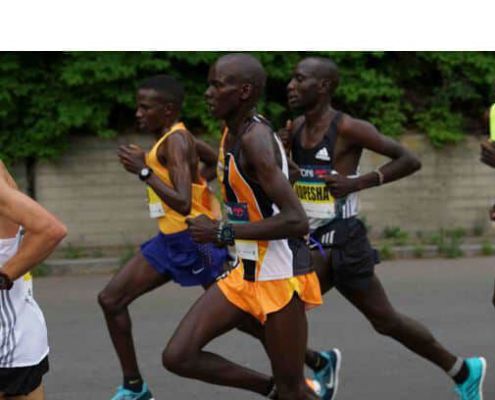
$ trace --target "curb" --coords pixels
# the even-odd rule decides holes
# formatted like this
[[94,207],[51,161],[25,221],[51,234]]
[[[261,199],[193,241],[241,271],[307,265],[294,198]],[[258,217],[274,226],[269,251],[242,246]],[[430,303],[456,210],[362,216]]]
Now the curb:
[[[440,252],[438,246],[432,245],[428,245],[420,246],[422,254],[418,256],[418,246],[406,245],[408,246],[390,246],[391,256],[383,259],[412,259],[435,258],[449,258],[448,256]],[[465,244],[458,246],[462,253],[459,257],[449,257],[452,258],[475,257],[478,256],[489,257],[491,254],[484,254],[482,244]],[[375,246],[379,252],[382,247],[378,244]]]
[[[38,276],[65,276],[95,274],[108,274],[113,273],[120,268],[122,260],[117,257],[108,257],[104,258],[59,259],[49,260],[38,267]],[[432,245],[421,246],[422,252],[421,256],[418,256],[418,246],[406,245],[408,246],[390,246],[390,255],[387,257],[382,257],[382,261],[397,259],[417,259],[440,258],[449,258],[438,251],[438,246]],[[465,244],[460,246],[463,253],[461,257],[490,256],[483,253],[483,246],[480,244]],[[382,247],[379,243],[374,244],[378,250]]]
[[121,261],[118,257],[109,257],[107,258],[98,258],[76,259],[63,259],[49,260],[43,263],[41,267],[42,269],[42,275],[55,276],[74,275],[97,274],[106,274],[114,272],[120,267]]

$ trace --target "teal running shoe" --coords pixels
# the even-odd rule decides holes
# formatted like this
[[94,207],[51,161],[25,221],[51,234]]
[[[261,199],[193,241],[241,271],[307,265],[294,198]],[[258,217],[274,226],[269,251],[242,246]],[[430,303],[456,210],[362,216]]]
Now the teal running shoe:
[[115,395],[111,400],[154,400],[152,395],[148,388],[147,384],[143,383],[142,391],[138,392],[134,392],[124,388],[123,386],[119,386]]
[[339,375],[342,357],[340,351],[335,348],[331,350],[320,352],[320,356],[324,358],[328,361],[326,366],[321,370],[313,372],[313,379],[318,382],[321,389],[320,396],[323,400],[335,400],[339,382]]
[[469,371],[469,374],[467,379],[464,383],[456,385],[455,391],[459,396],[459,400],[483,400],[482,387],[486,371],[486,362],[485,358],[481,357],[477,357],[475,358],[469,358],[465,360]]

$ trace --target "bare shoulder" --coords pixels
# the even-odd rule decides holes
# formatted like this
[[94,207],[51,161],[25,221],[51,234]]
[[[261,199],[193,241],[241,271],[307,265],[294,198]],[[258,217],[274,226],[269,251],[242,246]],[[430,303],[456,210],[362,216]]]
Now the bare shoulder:
[[305,117],[303,115],[296,117],[293,121],[293,127],[292,131],[295,132],[301,128],[305,121]]
[[167,148],[172,148],[175,152],[178,149],[182,149],[186,151],[193,147],[195,143],[194,137],[191,132],[186,129],[181,129],[175,131],[164,141],[160,147],[160,151],[166,151]]
[[260,147],[264,147],[271,143],[273,139],[273,131],[269,126],[264,124],[257,123],[251,125],[247,132],[242,136],[241,141],[241,145],[243,149],[260,149]]
[[0,179],[2,183],[9,187],[14,189],[18,189],[18,187],[13,177],[12,177],[4,163],[0,159]]
[[178,142],[183,141],[181,142],[194,143],[194,136],[189,130],[185,129],[178,129],[171,134],[167,140],[167,141],[172,140]]
[[339,133],[350,134],[355,133],[353,132],[371,129],[376,130],[376,127],[368,121],[362,119],[356,118],[347,114],[343,114],[341,120],[339,124]]

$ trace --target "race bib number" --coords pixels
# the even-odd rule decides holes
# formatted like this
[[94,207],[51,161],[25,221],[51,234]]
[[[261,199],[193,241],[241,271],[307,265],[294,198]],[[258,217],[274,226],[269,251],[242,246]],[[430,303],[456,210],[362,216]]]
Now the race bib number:
[[165,215],[165,211],[162,204],[161,200],[151,187],[147,187],[148,202],[149,212],[150,218],[155,218],[153,219],[164,217]]
[[325,175],[329,175],[331,171],[330,167],[320,166],[300,166],[301,178],[294,183],[294,188],[308,217],[322,219],[332,219],[335,215],[335,201],[322,178]]
[[[247,205],[246,203],[235,203],[229,202],[225,204],[225,210],[227,217],[230,222],[234,224],[245,223],[249,222],[249,217]],[[258,261],[259,257],[258,250],[258,242],[253,240],[242,240],[236,239],[235,242],[236,253],[238,257],[247,260]]]

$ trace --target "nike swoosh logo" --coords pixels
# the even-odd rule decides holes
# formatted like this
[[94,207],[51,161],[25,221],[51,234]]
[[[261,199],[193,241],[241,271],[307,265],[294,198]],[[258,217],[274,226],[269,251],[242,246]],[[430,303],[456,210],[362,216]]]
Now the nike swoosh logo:
[[205,268],[204,267],[197,270],[191,270],[194,275],[196,275],[202,272]]
[[334,386],[334,376],[333,371],[330,378],[330,380],[327,384],[326,382],[326,388],[328,389],[332,389]]

